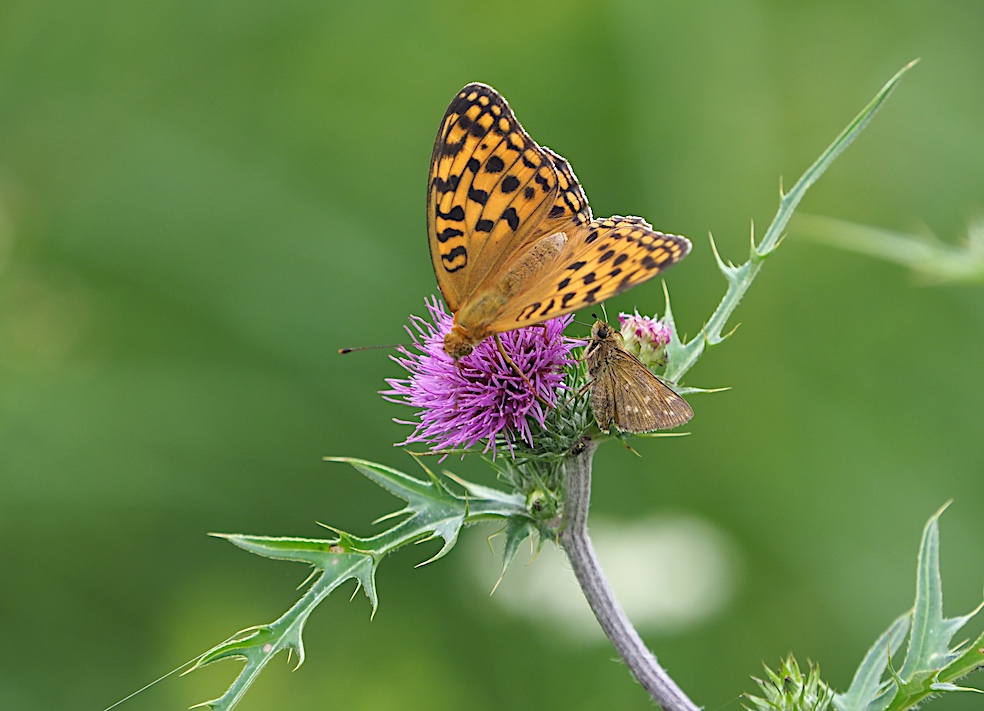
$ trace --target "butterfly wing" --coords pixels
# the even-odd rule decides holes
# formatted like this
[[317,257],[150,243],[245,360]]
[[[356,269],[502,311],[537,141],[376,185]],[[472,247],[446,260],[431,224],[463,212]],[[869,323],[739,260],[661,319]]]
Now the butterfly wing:
[[567,241],[559,251],[537,271],[536,278],[527,280],[510,301],[491,321],[490,330],[500,332],[534,324],[610,298],[652,278],[677,262],[689,253],[691,245],[687,238],[655,231],[643,218],[615,216],[575,225],[566,232]]
[[560,190],[558,173],[549,154],[534,142],[522,127],[503,97],[490,87],[475,82],[463,88],[451,103],[440,126],[431,160],[428,188],[427,219],[431,256],[439,287],[450,309],[455,312],[470,299],[484,281],[500,273],[503,265],[529,240],[554,207]]
[[600,428],[607,433],[613,423],[623,432],[640,433],[671,429],[686,423],[693,417],[693,411],[689,404],[666,384],[650,372],[641,362],[621,347],[615,346],[607,355],[606,363],[596,375],[591,387],[592,407]]
[[592,219],[592,213],[586,196],[568,161],[547,147],[542,147],[543,151],[551,160],[557,174],[558,192],[554,202],[546,217],[537,227],[536,236],[547,235],[559,232],[566,232],[575,226],[589,223]]

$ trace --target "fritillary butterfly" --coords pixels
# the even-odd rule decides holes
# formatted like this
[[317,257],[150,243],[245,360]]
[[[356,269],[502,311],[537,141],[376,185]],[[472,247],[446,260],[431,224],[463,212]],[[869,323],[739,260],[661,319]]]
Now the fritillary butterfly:
[[427,207],[428,238],[438,285],[455,321],[444,342],[445,351],[456,359],[469,354],[478,343],[493,335],[545,321],[611,297],[655,276],[684,257],[692,247],[686,238],[655,231],[642,217],[593,218],[584,193],[566,159],[531,140],[502,96],[489,86],[474,82],[464,87],[448,107],[436,139],[430,167]]

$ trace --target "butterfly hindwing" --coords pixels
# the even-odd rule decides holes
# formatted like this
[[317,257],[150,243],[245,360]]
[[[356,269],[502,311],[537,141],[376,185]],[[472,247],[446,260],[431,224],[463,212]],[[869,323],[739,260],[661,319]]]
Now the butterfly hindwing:
[[621,397],[615,397],[616,408],[613,423],[625,432],[641,433],[674,428],[685,423],[691,419],[693,412],[688,403],[650,371],[637,359],[625,350],[619,350],[612,364],[612,388],[621,389]]
[[492,325],[497,330],[507,330],[529,325],[562,315],[613,297],[655,276],[687,255],[691,246],[687,238],[655,231],[642,217],[615,217],[599,219],[569,229],[565,246],[512,301],[510,309],[503,309]]

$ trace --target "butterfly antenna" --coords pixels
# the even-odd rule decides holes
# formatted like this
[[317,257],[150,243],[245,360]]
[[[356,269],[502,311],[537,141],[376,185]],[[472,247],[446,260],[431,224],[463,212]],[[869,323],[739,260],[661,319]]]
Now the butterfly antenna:
[[402,347],[410,347],[410,344],[391,344],[387,345],[375,345],[346,348],[337,349],[339,354],[345,354],[360,351],[380,349],[394,349]]

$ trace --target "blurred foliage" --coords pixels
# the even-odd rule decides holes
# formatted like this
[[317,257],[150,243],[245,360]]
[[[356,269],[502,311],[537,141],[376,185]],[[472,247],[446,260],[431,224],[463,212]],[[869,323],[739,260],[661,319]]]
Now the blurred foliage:
[[966,235],[961,244],[955,245],[944,242],[929,234],[912,234],[889,231],[830,218],[811,216],[799,216],[794,227],[797,234],[832,246],[885,260],[909,268],[923,283],[932,284],[949,282],[975,284],[984,283],[984,218],[976,216],[966,228]]
[[[310,536],[322,519],[364,536],[390,504],[371,484],[320,461],[323,454],[359,456],[406,468],[406,456],[390,447],[408,432],[389,418],[407,415],[375,394],[396,369],[380,352],[337,357],[339,346],[394,342],[435,285],[425,243],[424,178],[438,121],[458,87],[477,79],[502,90],[533,137],[570,159],[598,214],[637,214],[694,240],[694,252],[668,274],[678,328],[692,335],[721,296],[721,283],[705,235],[711,231],[725,260],[744,257],[750,220],[763,225],[776,210],[779,176],[796,177],[894,71],[915,56],[923,59],[875,121],[811,192],[803,210],[905,233],[922,224],[937,235],[957,235],[980,207],[984,175],[983,8],[978,1],[657,3],[640,0],[498,3],[189,2],[139,3],[8,0],[0,5],[0,616],[9,642],[0,653],[0,696],[11,709],[101,708],[256,619],[272,619],[288,606],[304,572],[256,560],[204,535],[209,530]],[[639,442],[642,459],[611,446],[596,457],[594,512],[630,521],[661,511],[688,511],[730,533],[744,558],[745,582],[730,610],[698,627],[646,638],[683,688],[709,709],[734,701],[761,664],[787,654],[822,660],[826,681],[843,689],[868,644],[910,600],[912,550],[926,515],[949,497],[943,568],[953,609],[968,609],[980,598],[984,444],[980,436],[984,299],[979,289],[953,284],[925,290],[896,267],[796,239],[795,231],[741,306],[739,333],[691,374],[700,384],[733,386],[727,394],[695,397],[691,437]],[[460,708],[650,708],[605,644],[576,646],[493,607],[462,554],[415,571],[417,550],[380,571],[381,611],[371,623],[365,601],[330,600],[310,621],[305,667],[273,665],[239,708]],[[209,696],[235,673],[221,665],[154,688],[124,708],[182,708]],[[661,308],[661,285],[652,282],[621,297],[608,310]],[[936,709],[976,709],[980,699],[953,696],[934,703]],[[479,478],[488,474],[468,462],[455,470]]]

